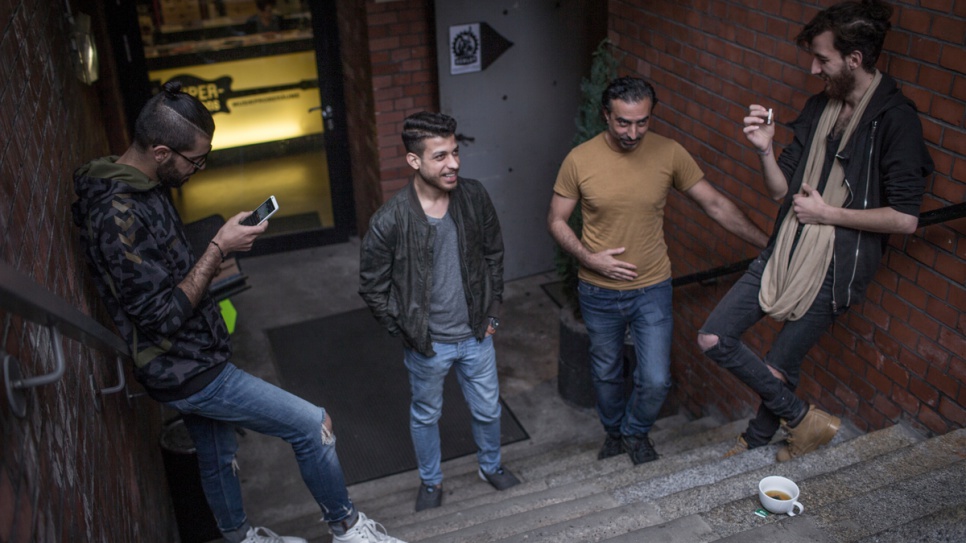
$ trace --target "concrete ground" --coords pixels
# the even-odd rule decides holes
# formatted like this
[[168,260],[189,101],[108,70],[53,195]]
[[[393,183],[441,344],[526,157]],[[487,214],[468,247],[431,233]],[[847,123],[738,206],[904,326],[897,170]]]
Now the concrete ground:
[[[252,288],[231,299],[238,312],[238,323],[233,338],[236,364],[255,375],[277,384],[273,355],[266,333],[268,329],[365,307],[358,291],[359,238],[353,238],[345,243],[241,260],[241,266]],[[496,346],[502,397],[532,438],[526,443],[512,445],[524,447],[571,435],[603,434],[593,410],[571,407],[561,400],[556,391],[559,323],[557,306],[540,285],[557,280],[553,271],[509,282],[505,285],[504,310],[496,340]],[[302,483],[290,448],[281,440],[249,432],[241,441],[238,457],[247,512],[253,524],[270,527],[295,518],[319,513],[319,509]],[[411,474],[414,500],[419,481],[418,476],[414,470]],[[320,353],[319,372],[325,372],[325,353]],[[331,413],[338,436],[339,413]],[[359,510],[366,511],[364,500],[355,500]],[[366,338],[347,338],[346,341],[362,341]],[[290,534],[308,537],[319,534]],[[320,533],[328,531],[320,525]]]

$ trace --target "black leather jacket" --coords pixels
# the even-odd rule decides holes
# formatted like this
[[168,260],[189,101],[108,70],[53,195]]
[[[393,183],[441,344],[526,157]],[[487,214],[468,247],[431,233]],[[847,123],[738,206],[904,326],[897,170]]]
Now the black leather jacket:
[[[914,103],[902,94],[893,78],[883,73],[883,78],[865,111],[860,122],[845,148],[837,155],[843,166],[849,195],[843,207],[854,209],[870,209],[888,206],[900,212],[918,217],[926,178],[933,170],[933,163],[924,142],[921,124]],[[838,311],[861,301],[868,284],[876,272],[888,243],[889,235],[836,226],[833,262],[834,272],[833,311]],[[815,134],[820,116],[828,100],[824,92],[810,98],[797,119],[790,124],[795,138],[781,153],[778,164],[789,183],[789,189],[777,217],[772,238],[761,256],[766,259],[771,254],[780,225],[792,205],[792,197],[801,191],[808,149]]]
[[[434,356],[428,325],[428,315],[433,279],[433,252],[436,230],[427,220],[415,191],[411,183],[385,203],[370,220],[369,229],[362,242],[360,265],[360,293],[379,322],[393,335],[401,335],[406,345],[426,356]],[[457,187],[451,191],[448,211],[457,226],[460,260],[461,273],[471,327],[476,338],[481,341],[485,335],[489,316],[499,317],[502,304],[503,282],[503,241],[496,212],[484,187],[476,180],[459,178]]]

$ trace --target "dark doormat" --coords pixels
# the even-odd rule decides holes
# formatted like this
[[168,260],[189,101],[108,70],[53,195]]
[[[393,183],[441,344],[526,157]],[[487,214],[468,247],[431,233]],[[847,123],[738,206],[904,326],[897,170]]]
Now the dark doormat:
[[[403,363],[402,340],[390,336],[378,323],[367,308],[268,330],[278,376],[285,389],[331,412],[335,427],[338,454],[349,485],[415,469],[417,465],[409,432],[409,410],[410,394],[408,373]],[[450,372],[445,383],[443,413],[439,423],[441,439],[441,454],[444,461],[477,452],[470,427],[471,417],[454,373]],[[504,445],[530,438],[527,433],[502,399],[501,441]]]

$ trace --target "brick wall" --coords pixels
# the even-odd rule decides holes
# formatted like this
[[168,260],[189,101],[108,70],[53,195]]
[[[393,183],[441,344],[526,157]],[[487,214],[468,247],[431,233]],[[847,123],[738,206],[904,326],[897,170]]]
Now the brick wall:
[[[56,541],[174,541],[173,520],[158,447],[159,413],[156,402],[136,399],[131,406],[118,395],[105,397],[100,410],[96,409],[89,383],[91,374],[102,388],[117,383],[115,360],[69,339],[62,339],[68,367],[60,382],[38,388],[29,398],[26,418],[13,416],[4,389],[0,389],[0,542]],[[68,207],[73,199],[70,176],[74,168],[92,157],[109,153],[110,142],[100,104],[100,92],[111,92],[110,58],[101,58],[103,81],[90,88],[74,78],[70,62],[64,3],[27,0],[0,0],[0,135],[0,259],[83,312],[97,314],[107,323],[78,250]],[[17,357],[23,374],[31,376],[49,372],[53,367],[49,331],[0,309],[3,351]],[[99,39],[107,36],[95,1],[71,1],[72,8],[94,15]],[[99,41],[102,54],[106,45]]]
[[432,3],[421,0],[400,0],[378,3],[373,0],[366,0],[366,6],[377,141],[380,169],[380,183],[383,199],[387,199],[408,183],[411,173],[404,160],[405,152],[400,137],[404,117],[419,111],[438,109],[438,89],[436,63],[435,34]]
[[[609,36],[624,54],[621,74],[637,74],[654,82],[660,100],[651,129],[680,141],[698,160],[710,180],[741,205],[758,225],[770,233],[777,206],[763,192],[757,158],[741,132],[741,119],[749,103],[773,105],[779,123],[792,120],[809,95],[821,91],[822,83],[808,73],[810,56],[796,48],[793,37],[817,11],[834,3],[830,0],[773,2],[709,0],[677,3],[640,0],[610,0]],[[813,348],[804,363],[799,395],[846,417],[863,429],[875,429],[906,418],[929,432],[941,433],[966,425],[966,319],[961,311],[966,305],[966,218],[920,229],[912,236],[895,236],[863,304],[853,308]],[[966,201],[966,0],[938,0],[927,2],[894,2],[893,27],[878,67],[900,80],[904,91],[918,106],[936,173],[927,183],[924,211]],[[714,286],[693,285],[677,289],[673,368],[676,383],[673,398],[697,414],[711,407],[733,416],[750,413],[758,402],[746,387],[704,357],[695,344],[697,329],[738,276],[730,276]],[[676,277],[754,256],[756,250],[717,226],[687,199],[675,194],[668,206],[667,238]],[[778,327],[763,321],[745,336],[753,350],[765,353]],[[789,142],[790,132],[780,124],[775,142]]]

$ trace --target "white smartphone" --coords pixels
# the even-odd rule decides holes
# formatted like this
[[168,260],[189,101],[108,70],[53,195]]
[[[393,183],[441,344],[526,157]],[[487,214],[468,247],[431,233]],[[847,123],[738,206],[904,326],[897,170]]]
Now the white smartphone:
[[239,222],[243,225],[250,226],[256,226],[260,224],[277,212],[278,206],[275,196],[271,195],[250,215]]

